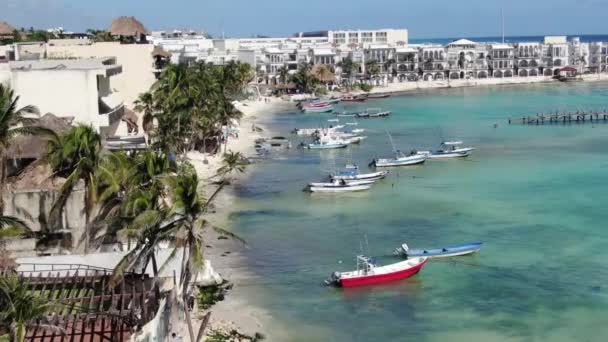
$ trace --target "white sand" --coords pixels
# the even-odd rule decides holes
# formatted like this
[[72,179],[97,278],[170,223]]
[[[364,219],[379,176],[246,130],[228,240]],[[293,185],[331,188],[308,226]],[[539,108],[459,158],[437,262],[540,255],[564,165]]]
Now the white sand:
[[[229,291],[224,301],[218,303],[211,308],[211,315],[210,328],[225,331],[236,329],[242,333],[253,335],[258,332],[268,336],[267,328],[272,324],[273,329],[271,340],[280,340],[279,336],[284,336],[281,330],[266,311],[257,307],[247,300],[254,294],[248,293],[248,285],[259,280],[253,272],[248,271],[246,261],[241,253],[246,247],[238,241],[230,240],[218,240],[218,234],[210,230],[204,233],[207,246],[204,256],[211,261],[214,268],[225,279],[233,283],[233,289]],[[238,138],[230,137],[228,143],[228,151],[239,152],[248,157],[252,157],[256,154],[254,146],[256,138],[269,137],[273,135],[257,121],[266,115],[294,108],[294,104],[277,98],[268,98],[268,103],[264,101],[246,101],[236,106],[244,115],[240,121]],[[222,152],[215,155],[209,155],[197,152],[190,152],[187,156],[196,169],[199,177],[203,182],[203,191],[207,196],[215,187],[208,184],[209,178],[214,176],[222,163]],[[227,186],[216,198],[213,204],[214,212],[206,217],[212,225],[229,230],[230,226],[229,216],[233,209],[233,203],[236,197],[233,186]],[[247,171],[243,174],[233,176],[232,185],[247,181]],[[252,131],[252,125],[262,128],[262,132]],[[198,330],[200,321],[194,323]]]

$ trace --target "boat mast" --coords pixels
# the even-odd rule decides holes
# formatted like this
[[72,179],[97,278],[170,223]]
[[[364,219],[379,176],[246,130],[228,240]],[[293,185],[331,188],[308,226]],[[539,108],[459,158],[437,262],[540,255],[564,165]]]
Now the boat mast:
[[397,153],[397,149],[396,148],[393,140],[392,137],[388,131],[389,130],[385,130],[389,138],[390,144],[391,142],[392,148],[394,153]]
[[504,17],[504,12],[502,7],[501,9],[501,14],[502,30],[502,42],[504,45],[505,41],[505,34]]

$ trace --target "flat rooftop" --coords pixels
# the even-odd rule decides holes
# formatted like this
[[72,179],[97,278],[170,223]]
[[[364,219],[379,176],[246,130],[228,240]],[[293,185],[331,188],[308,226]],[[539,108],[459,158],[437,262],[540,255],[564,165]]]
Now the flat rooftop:
[[114,58],[110,57],[105,58],[75,59],[49,59],[35,60],[13,61],[9,62],[11,70],[22,70],[26,71],[33,70],[67,70],[65,69],[74,70],[108,70],[117,68],[121,68],[121,66],[116,64]]

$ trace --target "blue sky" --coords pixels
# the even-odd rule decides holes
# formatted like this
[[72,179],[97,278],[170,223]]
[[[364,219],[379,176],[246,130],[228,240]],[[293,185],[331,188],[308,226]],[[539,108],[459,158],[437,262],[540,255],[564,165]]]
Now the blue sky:
[[227,36],[247,37],[258,34],[275,36],[288,35],[299,31],[346,28],[409,28],[411,38],[461,37],[500,36],[500,7],[504,8],[507,35],[576,34],[608,34],[604,18],[608,12],[608,0],[415,0],[215,0],[0,0],[0,21],[7,21],[17,27],[53,27],[62,26],[68,30],[82,31],[88,28],[107,28],[113,17],[124,15],[134,15],[151,30],[174,28],[204,29],[217,36],[223,31]]

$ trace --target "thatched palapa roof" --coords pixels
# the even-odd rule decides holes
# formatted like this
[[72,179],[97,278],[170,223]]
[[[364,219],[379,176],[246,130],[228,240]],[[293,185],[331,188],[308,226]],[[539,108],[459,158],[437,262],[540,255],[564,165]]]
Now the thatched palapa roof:
[[138,21],[135,17],[129,17],[123,16],[113,20],[109,29],[109,32],[114,36],[138,36],[143,34],[147,34],[148,32],[142,23]]
[[162,47],[158,46],[154,46],[153,50],[151,54],[154,57],[160,57],[169,58],[173,55],[171,53],[163,49]]
[[15,29],[15,28],[6,22],[4,21],[0,21],[0,35],[11,35],[14,33]]

